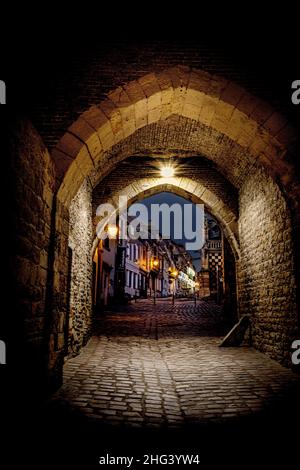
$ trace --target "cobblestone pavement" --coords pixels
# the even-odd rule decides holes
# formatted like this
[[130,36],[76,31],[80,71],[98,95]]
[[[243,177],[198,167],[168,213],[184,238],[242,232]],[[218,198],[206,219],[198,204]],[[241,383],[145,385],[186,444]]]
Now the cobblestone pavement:
[[222,316],[221,308],[200,300],[195,308],[193,301],[177,301],[174,307],[169,300],[158,300],[155,307],[150,301],[139,300],[126,308],[123,313],[117,311],[108,313],[95,322],[95,334],[79,355],[67,361],[64,367],[64,384],[53,398],[53,403],[60,404],[67,403],[70,408],[86,417],[110,424],[125,424],[135,427],[181,427],[187,424],[218,422],[265,413],[279,412],[281,405],[294,400],[300,383],[300,377],[255,350],[246,347],[232,348],[219,348],[220,337],[228,327]]

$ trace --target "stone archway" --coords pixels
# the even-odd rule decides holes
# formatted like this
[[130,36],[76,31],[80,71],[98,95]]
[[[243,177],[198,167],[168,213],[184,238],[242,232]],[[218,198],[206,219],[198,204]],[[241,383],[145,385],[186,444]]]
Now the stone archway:
[[[241,303],[244,313],[255,313],[256,318],[265,318],[258,329],[256,346],[282,362],[287,362],[289,339],[295,334],[296,322],[294,260],[291,213],[297,204],[299,187],[290,158],[293,154],[295,134],[282,118],[267,105],[234,84],[205,72],[184,67],[176,67],[161,73],[151,74],[129,83],[110,93],[106,100],[84,112],[76,122],[71,125],[52,152],[57,171],[56,224],[56,245],[53,260],[53,327],[50,342],[50,367],[54,377],[61,374],[64,341],[63,326],[65,321],[67,300],[66,296],[69,205],[85,180],[93,187],[122,161],[131,155],[139,156],[145,153],[171,155],[199,154],[213,161],[219,170],[237,189],[240,195],[239,231],[243,234],[241,246],[242,257],[239,271]],[[281,299],[284,291],[289,300],[287,305],[279,304],[282,310],[274,321],[268,306],[269,291],[273,277],[265,263],[265,256],[272,260],[273,272],[280,273],[281,265],[280,254],[283,250],[288,263],[283,267],[288,276],[275,276],[275,299]],[[259,209],[256,220],[257,226],[261,228],[260,241],[269,233],[271,241],[255,246],[251,243],[256,234],[247,229],[253,226],[252,219],[257,207]],[[261,276],[255,276],[256,268],[267,282],[261,284]],[[247,201],[253,201],[253,211],[249,210]],[[264,322],[268,325],[267,339],[263,327]],[[271,209],[265,218],[263,207]],[[276,219],[276,228],[272,227],[272,219]],[[267,317],[261,310],[267,307]]]
[[[70,309],[67,313],[68,323],[69,353],[73,354],[79,351],[86,342],[91,331],[92,319],[92,259],[99,240],[96,234],[96,228],[98,221],[96,214],[98,204],[105,203],[112,204],[118,211],[118,198],[122,196],[128,198],[128,206],[137,200],[165,191],[171,192],[195,203],[205,204],[206,208],[216,217],[223,229],[223,232],[229,243],[229,250],[237,264],[239,259],[239,249],[237,219],[238,215],[233,203],[226,202],[226,193],[224,188],[220,189],[220,184],[216,175],[211,172],[215,177],[214,181],[215,189],[213,193],[212,188],[212,181],[206,183],[186,177],[175,177],[171,178],[151,177],[139,179],[135,176],[133,182],[126,186],[124,175],[124,168],[114,171],[95,188],[92,195],[92,188],[86,179],[70,204],[69,248],[72,252],[71,273],[72,271],[71,284],[68,289],[71,293]],[[109,197],[105,196],[99,199],[98,188],[105,193],[107,185],[113,179],[116,189]]]
[[[118,198],[121,196],[126,196],[130,205],[139,199],[143,199],[160,192],[171,192],[195,203],[204,204],[219,222],[223,229],[224,233],[228,240],[236,259],[239,260],[239,244],[238,237],[237,216],[230,207],[229,207],[213,193],[203,185],[188,178],[146,178],[138,180],[113,194],[106,202],[113,205],[118,208]],[[94,227],[97,223],[97,217],[94,217]]]
[[[221,78],[203,71],[180,66],[161,73],[151,74],[129,83],[109,93],[107,99],[83,113],[79,119],[72,124],[53,150],[52,154],[56,163],[59,186],[58,199],[67,204],[77,191],[83,179],[93,171],[99,164],[103,167],[101,177],[117,163],[116,159],[108,158],[116,146],[145,127],[166,121],[175,117],[177,122],[185,118],[184,122],[179,122],[180,127],[191,125],[187,130],[195,153],[202,146],[202,153],[210,159],[215,159],[219,167],[234,184],[239,186],[239,178],[256,163],[260,164],[287,187],[293,179],[293,167],[289,162],[288,156],[293,150],[296,134],[280,115],[272,110],[267,104],[249,94],[242,88]],[[243,153],[236,160],[224,161],[234,143],[238,145]],[[202,144],[197,143],[191,139],[191,134],[202,134]],[[223,160],[217,149],[210,148],[213,142],[223,150]]]

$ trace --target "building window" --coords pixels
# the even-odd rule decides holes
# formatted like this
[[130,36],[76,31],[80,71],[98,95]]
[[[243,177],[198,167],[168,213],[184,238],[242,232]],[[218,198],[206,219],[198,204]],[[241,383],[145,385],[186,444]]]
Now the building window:
[[131,287],[132,285],[132,273],[133,272],[129,271],[129,281],[128,286]]
[[106,237],[104,241],[104,244],[103,245],[106,250],[109,250],[110,249],[110,245],[109,241],[110,243],[109,237]]

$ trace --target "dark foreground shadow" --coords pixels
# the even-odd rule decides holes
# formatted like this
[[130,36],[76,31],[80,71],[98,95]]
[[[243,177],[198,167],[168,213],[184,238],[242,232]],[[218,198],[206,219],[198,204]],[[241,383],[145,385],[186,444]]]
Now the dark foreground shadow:
[[[286,402],[279,404],[275,402],[263,413],[219,422],[201,423],[192,423],[179,428],[134,428],[126,426],[103,425],[101,421],[89,419],[78,411],[71,410],[67,403],[56,405],[23,404],[23,409],[18,409],[18,413],[12,416],[9,428],[6,433],[7,445],[3,447],[12,465],[6,468],[63,468],[67,469],[74,468],[92,469],[97,468],[127,468],[119,465],[99,466],[99,457],[114,456],[134,456],[134,462],[130,468],[144,468],[145,455],[154,455],[153,468],[163,464],[157,464],[155,458],[166,455],[199,455],[200,464],[185,465],[184,468],[214,469],[217,465],[234,469],[249,468],[270,468],[274,465],[284,468],[295,465],[297,458],[297,451],[299,443],[299,395],[294,391]],[[182,467],[174,465],[176,469]]]

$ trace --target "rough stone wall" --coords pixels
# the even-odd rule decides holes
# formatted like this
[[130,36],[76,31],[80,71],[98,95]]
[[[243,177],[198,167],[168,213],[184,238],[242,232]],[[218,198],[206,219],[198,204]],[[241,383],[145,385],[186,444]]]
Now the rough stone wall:
[[45,377],[46,364],[47,358],[48,328],[46,312],[47,303],[48,259],[51,225],[51,217],[55,180],[53,163],[50,156],[39,135],[28,121],[20,120],[11,127],[10,147],[12,179],[14,186],[11,190],[11,198],[7,195],[10,205],[10,214],[12,225],[12,237],[10,241],[12,245],[12,269],[14,290],[12,300],[14,308],[10,308],[11,321],[15,337],[15,349],[16,357],[28,384],[30,380],[35,384],[35,377]]
[[240,314],[252,314],[252,332],[253,346],[284,364],[289,366],[291,342],[297,335],[296,293],[294,271],[290,213],[278,186],[258,168],[249,174],[240,192],[240,215],[239,226],[241,257],[239,272],[239,280]]
[[78,353],[83,345],[87,342],[91,330],[92,312],[92,260],[91,256],[92,238],[92,202],[91,204],[92,190],[90,185],[86,179],[71,204],[70,208],[69,247],[72,251],[72,260],[70,282],[71,280],[70,291],[68,349],[69,354],[73,355]]
[[50,324],[49,353],[48,370],[49,389],[55,389],[62,384],[62,369],[66,352],[65,342],[66,334],[66,321],[68,309],[68,264],[69,260],[68,253],[69,221],[69,211],[61,202],[55,199],[55,234],[49,269],[49,273],[51,289],[51,295],[49,299],[49,320]]

